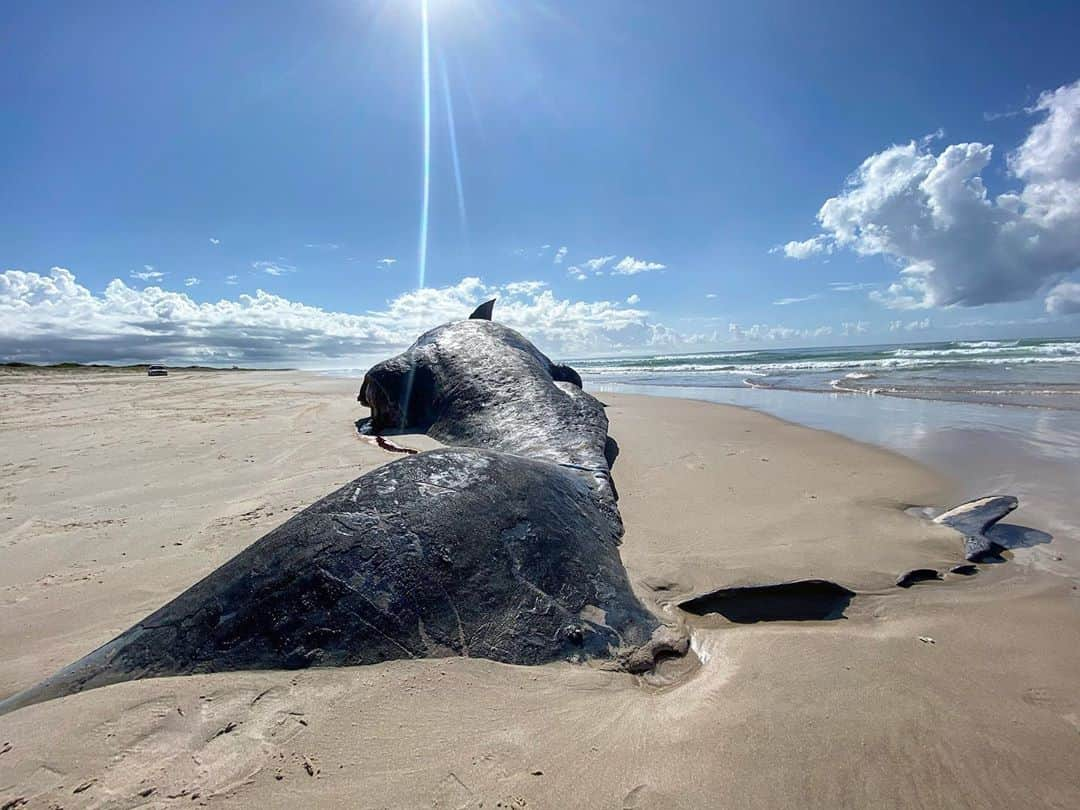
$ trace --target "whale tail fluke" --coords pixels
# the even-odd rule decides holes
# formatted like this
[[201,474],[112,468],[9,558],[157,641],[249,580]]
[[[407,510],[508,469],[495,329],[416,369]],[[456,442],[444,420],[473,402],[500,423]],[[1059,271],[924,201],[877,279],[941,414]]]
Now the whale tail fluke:
[[965,558],[970,562],[979,562],[1000,552],[1001,547],[986,534],[1001,519],[1017,508],[1019,500],[1013,496],[998,495],[984,497],[956,506],[936,518],[934,522],[948,526],[964,535],[965,547]]

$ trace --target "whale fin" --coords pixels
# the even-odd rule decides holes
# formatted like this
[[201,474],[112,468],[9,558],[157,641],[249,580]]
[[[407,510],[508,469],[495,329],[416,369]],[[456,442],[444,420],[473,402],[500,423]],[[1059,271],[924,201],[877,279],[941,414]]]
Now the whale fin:
[[964,503],[949,510],[936,518],[935,523],[948,526],[963,534],[965,539],[965,558],[970,562],[978,562],[991,555],[999,552],[1002,547],[986,535],[987,531],[1018,506],[1018,498],[1011,496],[998,495],[985,497]]
[[476,308],[469,317],[469,319],[488,320],[492,320],[493,309],[496,299],[491,299],[479,305]]

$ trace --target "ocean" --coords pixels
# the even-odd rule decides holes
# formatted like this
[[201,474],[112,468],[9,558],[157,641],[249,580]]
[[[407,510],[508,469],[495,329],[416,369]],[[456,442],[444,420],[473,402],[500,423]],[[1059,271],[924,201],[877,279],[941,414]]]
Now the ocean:
[[1080,338],[1044,339],[962,341],[839,348],[773,349],[578,360],[570,363],[595,384],[618,383],[637,386],[750,388],[877,395],[1075,410],[1080,410]]

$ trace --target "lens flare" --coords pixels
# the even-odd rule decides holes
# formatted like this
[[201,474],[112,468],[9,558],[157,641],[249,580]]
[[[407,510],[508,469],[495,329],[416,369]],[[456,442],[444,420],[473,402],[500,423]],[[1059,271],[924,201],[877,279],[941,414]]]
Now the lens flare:
[[467,218],[456,136],[456,129],[452,97],[445,60],[440,48],[439,53],[439,63],[444,97],[447,114],[448,131],[459,213],[463,235],[467,235]]
[[421,0],[421,59],[423,119],[423,161],[422,198],[418,255],[419,279],[419,288],[425,287],[427,254],[429,206],[430,205],[431,145],[431,103],[430,80],[430,54],[428,4],[428,0]]

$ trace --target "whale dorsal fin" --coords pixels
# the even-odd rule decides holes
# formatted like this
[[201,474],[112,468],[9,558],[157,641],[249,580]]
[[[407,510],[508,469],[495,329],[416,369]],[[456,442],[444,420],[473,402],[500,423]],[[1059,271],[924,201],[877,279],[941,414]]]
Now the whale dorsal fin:
[[492,320],[493,309],[496,299],[491,299],[479,305],[476,308],[469,317],[469,319]]

